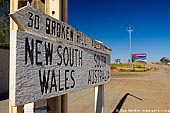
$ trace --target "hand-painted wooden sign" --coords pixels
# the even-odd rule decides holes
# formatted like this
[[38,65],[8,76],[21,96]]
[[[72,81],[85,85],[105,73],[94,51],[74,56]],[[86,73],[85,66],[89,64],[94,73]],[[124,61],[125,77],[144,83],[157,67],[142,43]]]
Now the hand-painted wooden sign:
[[37,10],[30,6],[27,6],[22,8],[10,15],[17,24],[21,30],[26,31],[30,33],[36,34],[50,38],[55,38],[60,39],[66,41],[70,43],[73,43],[79,46],[90,49],[94,51],[98,51],[103,53],[106,54],[110,54],[110,49],[101,43],[97,41],[92,39],[85,35],[81,32],[63,22],[56,19]]
[[13,44],[11,44],[12,52],[13,55],[11,64],[13,68],[13,73],[10,74],[11,78],[11,83],[10,88],[13,92],[13,105],[23,105],[30,102],[34,102],[42,99],[46,99],[79,90],[104,84],[110,81],[110,54],[111,50],[107,47],[100,43],[88,37],[76,30],[70,26],[47,15],[41,13],[35,9],[28,6],[23,8],[11,15],[18,25],[23,31],[15,31],[11,40],[13,40]]
[[36,36],[28,33],[17,31],[16,35],[16,75],[16,84],[12,85],[17,87],[12,89],[16,90],[15,91],[15,105],[22,105],[27,103],[36,101],[41,99],[45,99],[65,94],[70,92],[75,91],[82,89],[107,83],[110,79],[110,56],[108,55],[97,52],[83,48],[79,47],[75,45],[59,41],[55,41],[48,39],[46,39],[40,36]]

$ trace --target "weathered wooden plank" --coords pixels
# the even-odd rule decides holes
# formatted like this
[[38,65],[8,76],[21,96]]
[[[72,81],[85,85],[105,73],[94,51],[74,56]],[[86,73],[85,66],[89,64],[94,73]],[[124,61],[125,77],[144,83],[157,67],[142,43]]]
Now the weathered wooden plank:
[[43,36],[38,36],[31,34],[25,32],[17,31],[15,38],[16,38],[16,47],[11,47],[16,49],[16,67],[14,64],[13,68],[16,68],[16,72],[14,71],[16,75],[16,80],[15,96],[15,100],[14,105],[22,105],[30,102],[34,102],[42,99],[46,99],[57,96],[69,93],[75,91],[104,84],[110,81],[110,55],[104,54],[103,53],[80,47],[76,45],[56,40],[44,38]]
[[87,36],[81,32],[77,30],[71,26],[48,15],[44,14],[30,6],[26,6],[11,14],[10,15],[17,24],[21,30],[26,31],[32,34],[43,36],[47,38],[53,38],[54,40],[58,40],[63,41],[68,43],[78,45],[76,46],[82,47],[88,49],[106,54],[110,55],[111,49],[107,47],[103,44]]

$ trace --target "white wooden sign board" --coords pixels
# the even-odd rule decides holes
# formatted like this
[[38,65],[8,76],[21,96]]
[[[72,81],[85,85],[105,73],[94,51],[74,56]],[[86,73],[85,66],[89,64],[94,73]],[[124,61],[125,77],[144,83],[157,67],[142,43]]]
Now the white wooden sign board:
[[[81,32],[74,30],[73,35],[69,35],[71,30],[67,31],[68,30],[61,32],[63,37],[65,34],[65,38],[56,37],[50,34],[46,34],[46,25],[48,21],[45,21],[47,17],[53,19],[47,15],[43,14],[31,7],[28,6],[24,8],[13,14],[12,13],[13,19],[17,15],[23,16],[24,19],[15,19],[18,25],[26,31],[13,31],[13,35],[12,39],[14,43],[11,46],[12,54],[14,55],[12,64],[14,72],[9,76],[12,76],[14,81],[10,89],[14,91],[13,98],[14,98],[12,104],[15,106],[22,105],[26,104],[30,102],[35,102],[39,100],[46,99],[69,93],[75,91],[104,84],[110,82],[110,52],[111,50],[102,44],[97,42],[81,33],[82,34],[78,36]],[[27,26],[30,24],[30,11],[34,15],[38,15],[39,21],[39,29],[35,30],[36,29]],[[55,19],[53,20],[61,24],[61,26],[70,27],[67,29],[74,29],[66,24]],[[93,45],[95,41],[97,45]],[[45,26],[40,26],[41,24]],[[28,19],[26,18],[28,15]]]
[[17,50],[16,51],[16,86],[15,99],[16,97],[15,105],[21,105],[43,99],[46,99],[82,89],[107,83],[110,79],[110,56],[103,54],[74,45],[65,43],[66,42],[57,41],[46,39],[42,37],[19,31],[17,31],[16,36],[16,46]]

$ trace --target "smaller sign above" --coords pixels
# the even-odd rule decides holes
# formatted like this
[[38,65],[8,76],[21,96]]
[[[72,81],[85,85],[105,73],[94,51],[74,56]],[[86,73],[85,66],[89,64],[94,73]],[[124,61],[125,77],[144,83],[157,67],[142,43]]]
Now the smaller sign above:
[[95,51],[110,55],[111,49],[105,46],[105,45],[98,41],[94,40],[91,38],[90,38],[81,32],[77,30],[71,26],[50,16],[46,14],[42,13],[38,10],[30,6],[26,6],[11,14],[10,15],[12,18],[16,23],[20,29],[21,30],[31,33],[31,34],[43,36],[47,38],[53,38],[54,42],[56,40],[60,40],[69,43],[73,43],[78,46],[81,47],[89,49]]

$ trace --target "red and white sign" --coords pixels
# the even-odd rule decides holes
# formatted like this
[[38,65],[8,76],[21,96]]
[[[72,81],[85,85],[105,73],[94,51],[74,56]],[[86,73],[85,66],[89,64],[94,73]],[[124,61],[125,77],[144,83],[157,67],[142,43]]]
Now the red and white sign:
[[132,56],[136,57],[143,56],[147,56],[147,54],[145,53],[142,53],[138,54],[132,54]]

